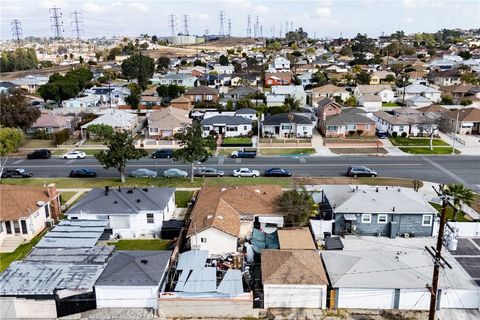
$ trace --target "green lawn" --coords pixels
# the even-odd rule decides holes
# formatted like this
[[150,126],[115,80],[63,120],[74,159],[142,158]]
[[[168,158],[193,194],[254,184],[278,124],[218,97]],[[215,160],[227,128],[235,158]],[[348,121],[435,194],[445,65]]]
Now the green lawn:
[[296,154],[310,155],[315,153],[315,149],[313,148],[261,148],[260,150],[260,154],[263,155],[298,155]]
[[[103,150],[98,149],[89,149],[75,148],[75,150],[82,151],[86,153],[88,155],[92,155],[92,156],[101,151]],[[55,155],[60,156],[68,152],[70,150],[64,149],[56,149],[52,150],[52,155]]]
[[[398,146],[429,146],[430,144],[430,139],[428,138],[413,138],[409,137],[405,138],[399,137],[391,137],[389,138],[393,145]],[[432,145],[435,146],[450,146],[446,142],[440,139],[433,139]]]
[[140,239],[138,240],[120,240],[113,242],[108,242],[107,245],[115,245],[117,250],[165,250],[170,248],[173,244],[173,242],[169,240],[157,239]]
[[67,191],[61,193],[61,205],[63,205],[77,193],[78,192],[72,191],[73,192]]
[[40,240],[42,238],[46,231],[44,231],[39,235],[34,238],[28,243],[23,244],[18,247],[14,252],[10,253],[0,253],[0,272],[2,272],[14,261],[23,259]]
[[[457,221],[460,222],[470,222],[470,220],[466,219],[463,213],[461,212],[460,211],[457,215]],[[447,220],[453,220],[453,216],[454,216],[453,212],[453,208],[450,206],[448,206],[447,209]],[[438,210],[438,211],[440,215],[441,209],[441,205],[434,203],[430,203],[434,208]]]
[[102,141],[100,140],[87,140],[81,145],[104,145]]
[[387,103],[383,102],[382,105],[382,107],[399,107],[402,106],[397,103]]
[[24,139],[23,144],[22,142],[21,148],[49,148],[56,147],[56,146],[53,140],[36,139],[32,139],[26,138],[28,139]]
[[222,145],[241,144],[251,144],[251,138],[247,137],[228,137],[223,140]]
[[[411,154],[451,154],[452,148],[450,147],[434,147],[433,150],[430,150],[429,147],[400,147],[398,148],[404,152]],[[459,154],[461,153],[459,150],[455,149],[455,154]]]
[[193,196],[193,191],[175,191],[175,200],[177,207],[182,208],[187,208],[189,203]]

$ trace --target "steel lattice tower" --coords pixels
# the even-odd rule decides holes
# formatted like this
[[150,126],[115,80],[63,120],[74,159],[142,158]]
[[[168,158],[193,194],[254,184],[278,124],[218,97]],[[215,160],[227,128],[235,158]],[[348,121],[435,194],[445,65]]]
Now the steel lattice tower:
[[183,16],[183,23],[184,35],[189,35],[188,24],[188,16],[189,15],[185,14]]
[[220,36],[224,37],[225,35],[224,23],[225,15],[223,10],[219,12],[219,36]]
[[251,17],[252,16],[248,15],[247,26],[247,37],[250,38],[251,36],[252,31],[251,28]]
[[52,23],[51,27],[54,32],[54,38],[59,39],[63,37],[63,25],[61,9],[54,6],[54,7],[49,9],[49,11],[51,15],[50,20]]
[[175,15],[171,14],[170,16],[169,14],[169,23],[170,33],[172,37],[175,36],[175,19],[176,19]]
[[23,35],[22,32],[21,22],[18,20],[16,19],[11,22],[12,30],[13,37],[15,41],[20,42],[21,39]]
[[84,33],[83,24],[83,23],[80,19],[83,17],[81,12],[76,11],[74,11],[70,13],[70,17],[74,18],[73,19],[72,23],[71,21],[72,28],[73,26],[72,32],[75,36],[77,40],[80,40],[80,36]]

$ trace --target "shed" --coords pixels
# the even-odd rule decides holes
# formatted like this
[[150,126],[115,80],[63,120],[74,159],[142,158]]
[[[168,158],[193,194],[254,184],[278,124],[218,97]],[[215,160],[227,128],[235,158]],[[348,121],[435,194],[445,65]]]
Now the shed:
[[281,250],[288,250],[311,249],[317,249],[313,240],[312,235],[308,227],[296,227],[292,228],[284,228],[278,229],[278,233],[279,245]]

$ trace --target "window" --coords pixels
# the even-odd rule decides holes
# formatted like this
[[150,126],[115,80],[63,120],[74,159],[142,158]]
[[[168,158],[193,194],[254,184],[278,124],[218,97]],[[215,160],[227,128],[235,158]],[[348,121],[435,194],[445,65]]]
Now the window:
[[327,131],[337,131],[338,130],[338,126],[327,126]]
[[152,213],[148,213],[146,214],[147,220],[147,224],[153,224],[154,222],[154,214]]
[[291,130],[291,125],[282,125],[281,128],[283,130]]
[[348,124],[350,125],[346,125],[346,130],[356,130],[356,125],[354,124]]
[[247,130],[247,126],[244,126],[244,130]]
[[203,131],[210,131],[210,127],[208,126],[204,126],[203,129]]
[[27,220],[20,220],[21,228],[21,233],[24,234],[28,234],[27,226],[26,221]]
[[379,214],[377,218],[377,223],[380,224],[386,224],[388,220],[388,216],[385,214]]
[[150,132],[157,133],[158,133],[159,129],[157,128],[150,128]]
[[362,214],[362,217],[361,222],[364,223],[371,223],[371,214]]
[[371,126],[372,125],[367,125],[365,126],[366,130],[370,130]]
[[399,126],[399,132],[403,132],[404,130],[404,126]]
[[50,209],[50,204],[46,204],[45,207],[45,214],[47,218],[49,217]]
[[422,226],[431,226],[432,224],[432,215],[423,215],[422,218]]
[[238,131],[238,128],[236,127],[228,127],[227,126],[226,131],[233,132]]
[[206,98],[207,101],[212,101],[213,100],[213,96],[211,95],[207,95]]
[[54,131],[53,128],[49,127],[48,127],[44,130],[48,133],[52,133]]
[[207,238],[202,237],[201,240],[202,243],[206,243],[207,242]]

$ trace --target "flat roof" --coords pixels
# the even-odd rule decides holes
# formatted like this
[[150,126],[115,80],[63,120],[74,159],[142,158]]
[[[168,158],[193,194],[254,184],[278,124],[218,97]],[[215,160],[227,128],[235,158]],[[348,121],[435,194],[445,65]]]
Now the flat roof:
[[108,224],[108,220],[62,220],[60,223],[47,233],[45,235],[36,246],[36,248],[93,248],[104,231]]
[[294,228],[284,228],[278,229],[278,236],[280,248],[281,250],[298,249],[313,249],[313,250],[317,249],[313,240],[313,238],[309,228],[307,227],[298,227]]
[[115,248],[115,246],[96,246],[92,248],[68,248],[62,249],[40,248],[34,248],[30,254],[23,261],[50,263],[61,263],[92,264],[102,264],[106,262],[111,255]]

